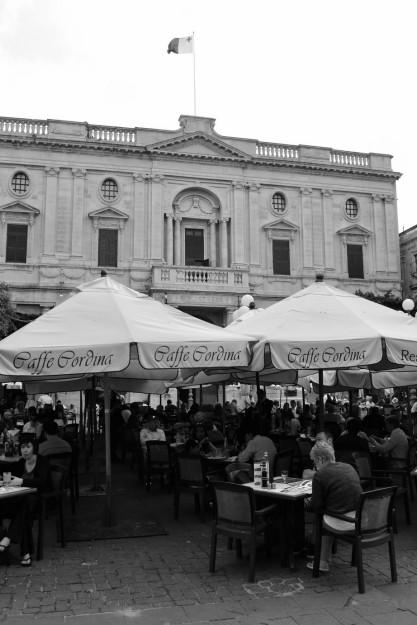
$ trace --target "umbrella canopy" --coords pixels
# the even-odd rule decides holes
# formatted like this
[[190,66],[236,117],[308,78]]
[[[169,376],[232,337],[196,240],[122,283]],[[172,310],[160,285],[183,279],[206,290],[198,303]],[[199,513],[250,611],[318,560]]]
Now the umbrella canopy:
[[[383,371],[369,371],[368,369],[334,370],[328,370],[323,373],[323,390],[331,392],[349,390],[356,388],[377,389],[395,388],[404,387],[417,386],[417,367],[412,371],[408,368]],[[314,384],[318,385],[318,375],[316,374],[304,378]]]
[[266,366],[266,347],[269,346],[271,363],[277,369],[317,370],[377,366],[382,369],[389,369],[398,366],[417,366],[417,323],[413,317],[328,285],[319,279],[308,287],[272,305],[265,310],[242,321],[238,320],[227,327],[253,336],[259,340],[255,347],[251,369],[261,371]]
[[178,368],[201,369],[216,367],[246,366],[250,358],[249,339],[228,330],[203,321],[124,286],[107,276],[79,286],[76,294],[0,342],[0,374],[3,378],[22,380],[45,377],[65,377],[92,374],[113,374],[120,373],[119,377],[139,379],[161,379],[165,381],[176,378]]

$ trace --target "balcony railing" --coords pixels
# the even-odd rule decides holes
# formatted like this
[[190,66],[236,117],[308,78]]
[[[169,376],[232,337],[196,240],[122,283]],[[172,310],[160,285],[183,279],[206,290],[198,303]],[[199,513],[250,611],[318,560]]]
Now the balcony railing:
[[0,120],[0,133],[9,135],[32,136],[32,135],[45,136],[48,134],[48,123],[44,120],[40,120],[16,118],[2,118]]
[[249,287],[249,273],[247,270],[204,267],[184,266],[165,266],[161,267],[153,267],[152,274],[152,286],[156,288],[178,288],[194,290],[220,290],[246,291]]

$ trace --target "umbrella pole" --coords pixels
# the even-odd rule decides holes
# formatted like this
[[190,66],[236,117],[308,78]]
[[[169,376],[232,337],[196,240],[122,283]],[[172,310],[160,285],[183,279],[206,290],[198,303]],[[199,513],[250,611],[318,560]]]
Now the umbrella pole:
[[256,383],[257,395],[257,399],[259,402],[260,393],[261,389],[260,387],[260,383],[259,372],[256,372]]
[[114,522],[112,507],[111,478],[111,453],[110,438],[111,434],[110,429],[110,386],[106,375],[104,374],[103,379],[104,401],[105,431],[105,451],[106,471],[105,494],[105,503],[104,526],[111,526]]
[[318,419],[318,430],[316,431],[320,431],[323,427],[324,426],[323,419],[324,415],[323,414],[324,405],[323,407],[323,370],[319,368],[318,372],[319,384],[319,394]]

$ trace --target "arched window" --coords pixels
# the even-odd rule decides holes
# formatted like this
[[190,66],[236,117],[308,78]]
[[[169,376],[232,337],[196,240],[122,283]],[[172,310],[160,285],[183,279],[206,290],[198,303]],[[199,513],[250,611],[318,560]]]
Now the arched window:
[[22,172],[18,172],[13,175],[11,182],[11,188],[14,194],[21,196],[26,194],[29,188],[29,178],[26,173]]
[[117,183],[114,179],[110,178],[106,178],[102,183],[101,188],[101,192],[102,196],[105,201],[114,201],[117,197],[119,192]]
[[273,194],[272,201],[272,208],[275,213],[280,214],[286,211],[286,200],[285,196],[281,193],[278,192]]
[[358,205],[357,201],[353,198],[349,198],[346,202],[345,204],[345,208],[346,214],[348,218],[353,219],[357,217],[358,213]]

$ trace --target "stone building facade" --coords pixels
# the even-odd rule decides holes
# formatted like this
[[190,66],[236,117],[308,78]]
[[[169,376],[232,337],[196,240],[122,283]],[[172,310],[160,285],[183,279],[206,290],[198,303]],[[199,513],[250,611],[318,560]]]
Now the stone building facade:
[[401,269],[403,291],[402,294],[403,298],[410,298],[416,301],[417,299],[417,225],[416,225],[401,232],[399,236],[400,242],[400,247]]
[[358,289],[381,294],[388,290],[400,293],[400,270],[396,192],[397,173],[392,170],[390,155],[354,153],[322,147],[277,144],[216,134],[215,119],[181,115],[178,130],[108,127],[68,121],[0,118],[0,280],[9,283],[12,298],[20,311],[35,314],[51,307],[78,284],[99,277],[102,269],[124,284],[218,324],[228,323],[243,294],[252,293],[258,307],[265,307],[311,283],[317,272],[323,272],[328,283],[354,292]]

